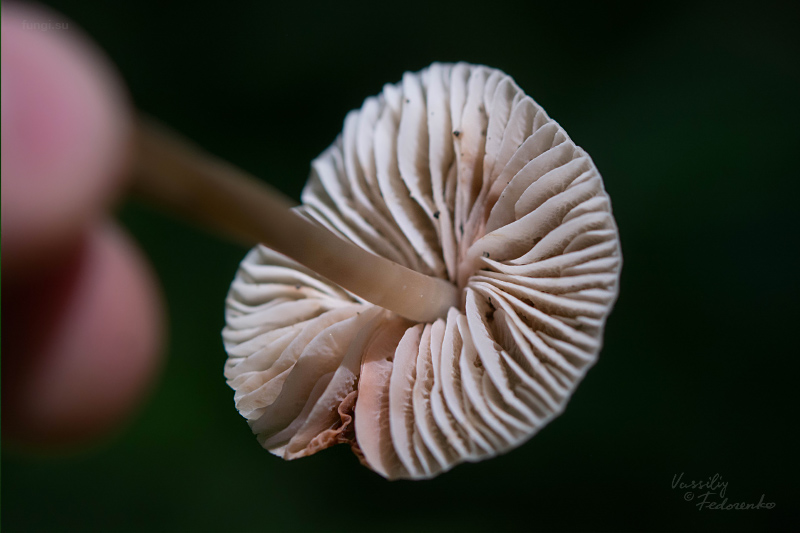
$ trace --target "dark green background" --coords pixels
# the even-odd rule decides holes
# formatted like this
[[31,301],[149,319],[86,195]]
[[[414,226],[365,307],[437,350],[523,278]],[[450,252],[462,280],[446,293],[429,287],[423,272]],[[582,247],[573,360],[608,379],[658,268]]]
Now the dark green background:
[[[226,356],[220,342],[224,296],[244,251],[134,203],[124,204],[119,215],[148,254],[160,278],[169,310],[169,341],[163,374],[149,401],[126,430],[107,443],[79,456],[41,459],[4,449],[2,468],[2,531],[251,531],[312,530],[366,531],[659,530],[767,530],[800,525],[797,457],[798,303],[798,80],[798,3],[651,5],[641,8],[560,2],[553,5],[462,2],[447,6],[416,4],[275,4],[55,1],[50,4],[70,17],[102,46],[121,71],[135,103],[209,149],[298,198],[312,158],[334,140],[346,112],[409,70],[419,70],[433,61],[471,61],[506,70],[593,156],[613,201],[624,253],[621,296],[608,323],[604,350],[563,415],[524,446],[500,458],[456,469],[430,482],[387,482],[361,466],[345,446],[288,464],[262,450],[235,408],[221,371]],[[762,494],[777,507],[759,511],[698,511],[670,482],[681,473],[693,480],[719,473],[728,484],[729,501],[757,502]]]

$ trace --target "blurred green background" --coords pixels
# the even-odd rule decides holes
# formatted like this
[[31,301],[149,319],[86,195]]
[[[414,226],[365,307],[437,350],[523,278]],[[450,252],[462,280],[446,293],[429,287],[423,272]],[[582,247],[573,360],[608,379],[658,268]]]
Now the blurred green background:
[[[2,460],[2,531],[279,531],[776,530],[800,525],[797,456],[798,284],[798,90],[800,55],[798,3],[614,5],[558,3],[346,4],[109,2],[47,1],[95,39],[118,67],[137,107],[161,119],[212,151],[298,198],[311,162],[339,133],[345,113],[409,70],[419,70],[434,61],[470,61],[504,69],[593,156],[613,201],[625,254],[620,297],[608,324],[604,350],[563,415],[522,448],[488,462],[462,466],[430,482],[387,482],[362,466],[345,446],[288,464],[262,450],[237,412],[221,372],[226,356],[220,342],[224,296],[245,251],[131,201],[122,205],[119,216],[147,253],[160,278],[169,311],[169,338],[163,374],[135,420],[113,439],[77,456],[43,458],[4,449]],[[731,502],[776,502],[774,510],[700,511],[670,484],[682,472],[687,480],[722,475]]]

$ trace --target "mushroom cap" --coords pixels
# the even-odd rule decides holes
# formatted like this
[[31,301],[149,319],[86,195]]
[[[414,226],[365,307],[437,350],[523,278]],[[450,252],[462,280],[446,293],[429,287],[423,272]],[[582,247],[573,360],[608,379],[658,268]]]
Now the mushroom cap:
[[462,291],[462,306],[432,323],[414,323],[364,301],[287,258],[258,245],[244,259],[228,294],[224,343],[229,356],[224,373],[235,394],[235,403],[264,448],[288,460],[305,456],[336,443],[349,442],[366,465],[386,478],[430,478],[464,461],[478,461],[518,447],[562,411],[575,388],[599,354],[606,319],[617,296],[621,259],[618,234],[602,179],[590,157],[507,75],[489,67],[462,64],[434,64],[419,73],[410,73],[347,115],[342,135],[314,161],[299,211],[345,240],[419,272],[452,280]]

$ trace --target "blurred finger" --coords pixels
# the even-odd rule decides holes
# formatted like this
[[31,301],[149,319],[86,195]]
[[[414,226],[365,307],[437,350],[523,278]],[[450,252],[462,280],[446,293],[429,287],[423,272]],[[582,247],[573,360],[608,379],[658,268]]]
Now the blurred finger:
[[152,274],[129,238],[109,222],[94,231],[59,270],[33,283],[5,292],[3,300],[4,330],[4,355],[11,353],[14,357],[4,357],[3,366],[2,400],[3,436],[17,442],[43,446],[79,443],[112,429],[125,419],[140,401],[156,370],[163,315]]
[[66,29],[36,32],[37,25],[66,20],[58,14],[4,2],[2,9],[2,179],[3,274],[16,276],[53,261],[54,255],[65,252],[74,244],[91,221],[99,219],[121,186],[120,179],[126,156],[129,119],[124,94],[116,78],[97,50],[85,41],[73,23]]

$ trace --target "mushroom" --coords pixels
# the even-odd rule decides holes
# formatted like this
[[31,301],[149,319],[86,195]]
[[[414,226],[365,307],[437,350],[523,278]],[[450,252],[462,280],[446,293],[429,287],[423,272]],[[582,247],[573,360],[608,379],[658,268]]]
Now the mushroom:
[[350,442],[368,466],[386,478],[430,478],[462,462],[486,459],[522,444],[564,409],[569,397],[600,351],[603,327],[617,294],[621,258],[617,231],[602,180],[590,157],[509,77],[496,69],[464,64],[435,64],[416,74],[409,73],[345,118],[343,134],[314,162],[298,211],[346,241],[421,273],[450,281],[458,287],[460,303],[436,319],[414,323],[377,307],[265,247],[257,246],[244,259],[227,298],[227,323],[223,335],[229,358],[224,371],[239,409],[264,447],[287,460],[305,456],[338,442]]
[[[364,464],[386,478],[429,479],[465,461],[474,462],[503,453],[524,443],[561,411],[600,351],[605,321],[617,296],[621,261],[618,233],[602,180],[590,157],[507,75],[489,67],[462,64],[434,64],[419,73],[410,73],[347,115],[341,136],[315,160],[299,206],[289,212],[280,201],[249,186],[231,194],[233,180],[221,179],[196,204],[217,206],[227,196],[239,198],[216,214],[217,223],[248,229],[263,218],[255,239],[270,246],[256,245],[243,260],[228,293],[223,338],[228,357],[224,372],[238,408],[264,448],[285,459],[297,459],[338,443],[349,443]],[[173,174],[197,157],[187,155],[178,167],[167,163],[181,147],[172,146],[160,160],[152,155],[169,142],[162,139],[151,146],[151,161],[158,162],[144,174]],[[226,167],[205,160],[194,167],[196,173],[224,176]],[[290,226],[287,235],[271,235],[285,223]]]

